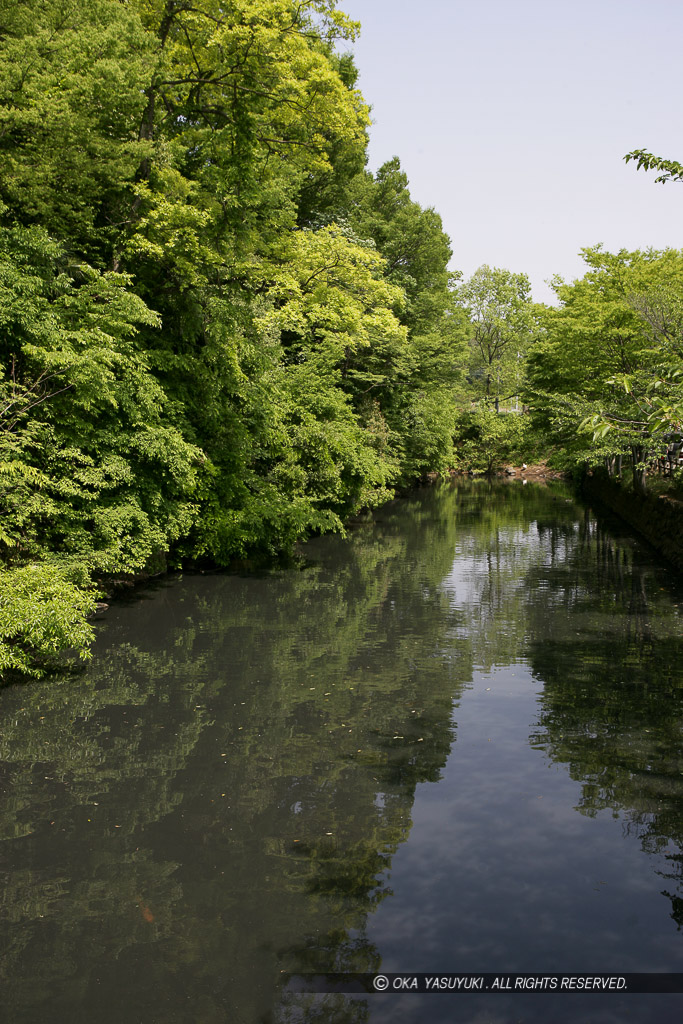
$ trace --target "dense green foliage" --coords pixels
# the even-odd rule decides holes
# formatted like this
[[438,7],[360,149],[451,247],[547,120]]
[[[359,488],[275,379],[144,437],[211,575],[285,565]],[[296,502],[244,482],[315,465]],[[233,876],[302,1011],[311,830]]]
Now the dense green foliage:
[[457,288],[456,301],[468,314],[470,351],[469,374],[473,395],[495,404],[497,411],[501,402],[508,402],[519,395],[524,377],[524,359],[537,328],[538,307],[531,302],[529,281],[525,274],[515,274],[505,270],[484,265],[466,282]]
[[345,517],[386,500],[396,487],[453,464],[454,385],[464,372],[464,321],[454,302],[447,267],[452,251],[437,214],[414,203],[396,158],[373,175],[364,170],[368,110],[356,86],[353,59],[341,51],[358,29],[330,0],[202,0],[192,5],[176,0],[96,0],[84,7],[73,0],[30,0],[6,5],[0,15],[0,309],[0,454],[3,561],[2,603],[7,667],[25,665],[33,634],[23,615],[22,567],[47,565],[64,586],[53,590],[52,602],[81,624],[62,636],[85,653],[88,630],[82,619],[91,579],[139,573],[188,557],[223,564],[250,551],[281,551],[316,530],[341,529]]
[[521,397],[526,381],[526,358],[539,335],[542,308],[531,301],[529,280],[525,275],[483,265],[469,279],[454,288],[454,304],[465,320],[466,350],[466,379],[459,395],[458,410],[454,423],[454,437],[457,467],[471,471],[492,473],[508,462],[520,464],[533,461],[544,449],[543,440],[533,431],[531,420],[522,414]]
[[571,284],[555,283],[561,306],[546,311],[544,336],[530,353],[528,400],[534,405],[537,421],[554,442],[566,466],[606,464],[610,472],[620,472],[623,457],[627,457],[634,488],[645,489],[648,464],[665,453],[680,435],[683,411],[683,252],[672,250],[608,254],[599,247],[583,251],[589,269],[584,278]]
[[482,401],[470,408],[461,411],[455,423],[457,451],[456,458],[458,466],[471,472],[495,473],[503,463],[520,464],[533,462],[537,454],[538,442],[532,428],[530,417],[511,413],[498,413],[492,405]]

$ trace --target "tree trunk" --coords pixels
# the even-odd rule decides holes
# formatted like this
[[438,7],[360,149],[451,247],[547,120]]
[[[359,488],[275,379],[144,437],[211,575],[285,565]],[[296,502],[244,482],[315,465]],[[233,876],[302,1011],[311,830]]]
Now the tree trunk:
[[633,478],[633,489],[635,493],[644,494],[647,487],[646,483],[645,450],[642,446],[633,446],[631,450],[632,452]]

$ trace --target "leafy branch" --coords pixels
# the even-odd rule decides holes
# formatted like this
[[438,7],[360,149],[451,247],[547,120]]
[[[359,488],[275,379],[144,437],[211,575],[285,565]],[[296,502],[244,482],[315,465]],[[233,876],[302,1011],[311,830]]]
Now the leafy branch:
[[658,157],[642,149],[637,149],[625,155],[623,160],[627,163],[631,161],[637,161],[637,169],[663,171],[655,180],[656,183],[665,183],[669,181],[679,182],[683,181],[683,165],[676,161]]

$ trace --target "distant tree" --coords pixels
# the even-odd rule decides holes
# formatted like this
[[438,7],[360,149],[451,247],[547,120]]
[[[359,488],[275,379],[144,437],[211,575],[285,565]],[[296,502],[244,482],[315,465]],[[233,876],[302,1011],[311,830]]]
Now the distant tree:
[[469,280],[456,289],[456,301],[467,312],[470,322],[470,375],[477,397],[493,402],[498,410],[500,400],[519,394],[523,372],[523,358],[530,341],[534,324],[535,310],[530,294],[530,282],[526,275],[482,265]]

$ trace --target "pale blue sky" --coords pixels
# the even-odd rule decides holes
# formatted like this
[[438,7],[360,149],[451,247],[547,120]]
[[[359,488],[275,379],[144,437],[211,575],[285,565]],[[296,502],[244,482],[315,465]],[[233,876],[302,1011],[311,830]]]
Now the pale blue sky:
[[683,3],[677,0],[355,0],[340,0],[339,7],[362,25],[361,37],[353,46],[360,72],[359,87],[373,108],[369,163],[373,170],[396,154],[409,177],[413,199],[440,212],[454,251],[452,266],[468,276],[483,263],[529,274],[537,301],[553,301],[544,280],[557,273],[571,280],[585,272],[579,249],[602,242],[607,249],[683,247],[683,184],[654,185],[654,173],[638,172],[621,158],[635,147],[683,161],[682,63]]

